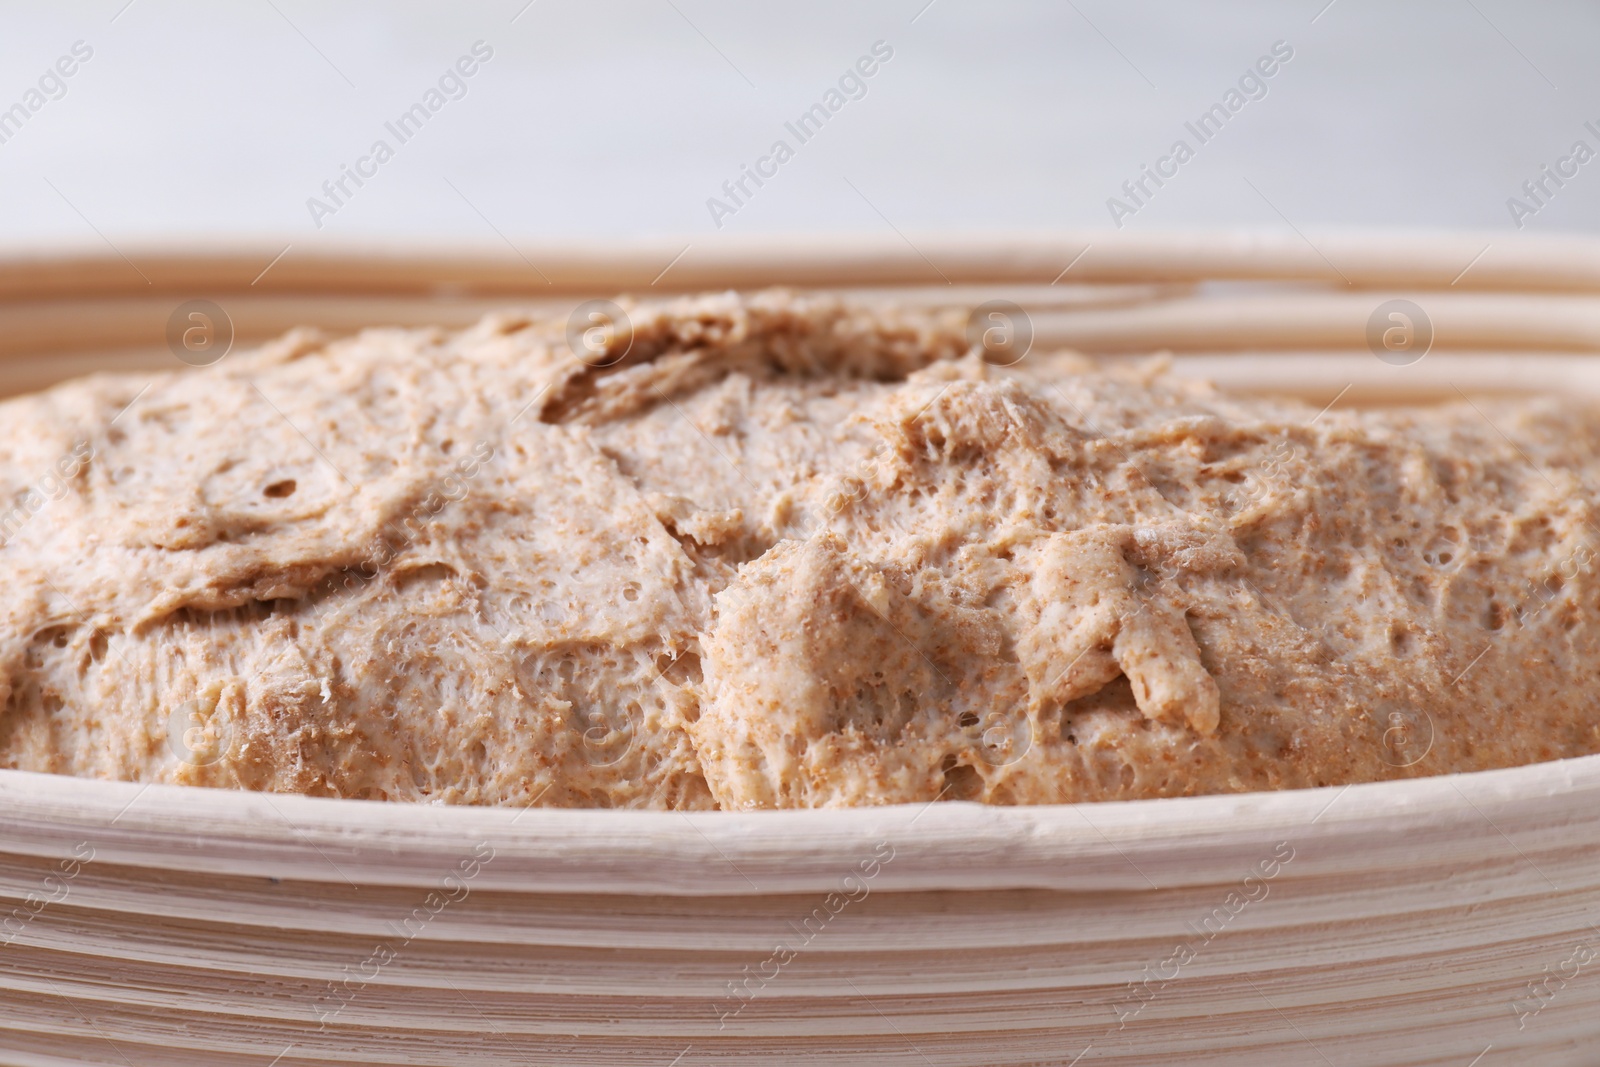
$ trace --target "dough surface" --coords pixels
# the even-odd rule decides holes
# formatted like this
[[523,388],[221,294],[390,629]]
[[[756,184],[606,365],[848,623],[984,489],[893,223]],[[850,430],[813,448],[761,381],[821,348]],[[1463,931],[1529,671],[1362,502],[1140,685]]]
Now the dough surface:
[[826,298],[772,292],[626,305],[633,329],[588,363],[571,353],[564,322],[500,313],[465,331],[380,329],[333,341],[304,330],[211,367],[155,376],[93,376],[0,407],[0,766],[64,774],[360,798],[482,804],[727,809],[881,804],[955,799],[1026,805],[1300,787],[1508,766],[1600,751],[1600,585],[1595,578],[1600,411],[1559,399],[1360,412],[1230,396],[1150,370],[1105,371],[1074,355],[1034,353],[1013,368],[989,367],[968,350],[960,317],[856,308]]

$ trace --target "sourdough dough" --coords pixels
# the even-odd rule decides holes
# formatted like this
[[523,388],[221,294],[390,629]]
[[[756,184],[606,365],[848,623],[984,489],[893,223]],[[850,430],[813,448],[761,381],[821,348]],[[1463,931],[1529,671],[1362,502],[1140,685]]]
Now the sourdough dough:
[[1072,355],[1034,355],[1003,371],[968,353],[960,318],[853,308],[827,299],[771,293],[628,305],[633,332],[585,363],[568,348],[565,322],[501,313],[464,332],[384,329],[333,342],[304,330],[210,368],[157,376],[99,376],[0,404],[0,538],[0,764],[55,773],[366,798],[489,804],[734,809],[971,799],[1021,805],[1295,787],[1504,766],[1600,751],[1600,613],[1594,569],[1597,414],[1563,401],[1360,412],[1236,398],[1155,372],[1103,373]]

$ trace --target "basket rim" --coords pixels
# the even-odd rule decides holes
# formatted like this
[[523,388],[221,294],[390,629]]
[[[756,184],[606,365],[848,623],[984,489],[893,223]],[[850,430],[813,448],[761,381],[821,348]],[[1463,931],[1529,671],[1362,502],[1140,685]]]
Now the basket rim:
[[601,289],[667,292],[733,287],[795,286],[1107,283],[1254,280],[1326,283],[1343,289],[1394,288],[1576,292],[1600,292],[1600,239],[1588,235],[1338,228],[1301,233],[1239,228],[1137,232],[1098,230],[992,233],[835,234],[663,235],[598,240],[573,238],[536,240],[515,246],[480,240],[349,238],[314,241],[295,234],[121,239],[115,249],[93,240],[16,243],[0,247],[0,302],[90,296],[245,291],[261,294],[314,291],[323,293],[430,292],[441,286],[491,294],[556,295]]
[[87,840],[99,862],[200,873],[383,885],[427,885],[474,848],[492,847],[496,862],[485,867],[484,885],[518,891],[691,895],[756,895],[836,888],[839,878],[887,844],[894,852],[881,883],[899,890],[1051,888],[1082,891],[1151,890],[1233,882],[1282,843],[1311,858],[1296,865],[1295,875],[1381,873],[1462,860],[1559,865],[1562,855],[1591,854],[1600,843],[1600,754],[1509,768],[1319,788],[1078,804],[1006,807],[957,802],[814,810],[681,812],[497,807],[355,800],[103,780],[0,769],[0,853],[59,859]]

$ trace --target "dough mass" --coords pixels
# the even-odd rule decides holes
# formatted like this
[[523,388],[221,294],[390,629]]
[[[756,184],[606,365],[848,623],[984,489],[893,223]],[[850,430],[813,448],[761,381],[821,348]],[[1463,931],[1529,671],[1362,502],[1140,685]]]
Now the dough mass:
[[1003,371],[967,353],[961,318],[853,308],[826,299],[771,293],[630,306],[632,342],[611,366],[586,365],[569,351],[564,323],[501,313],[468,330],[375,330],[334,342],[303,331],[210,368],[160,376],[100,376],[0,404],[0,562],[0,765],[54,773],[365,798],[489,804],[673,808],[839,806],[954,799],[1020,804],[1290,788],[1504,766],[1600,751],[1600,610],[1595,573],[1598,413],[1560,400],[1362,412],[1232,397],[1155,372],[1101,372],[1074,356],[1036,354]]

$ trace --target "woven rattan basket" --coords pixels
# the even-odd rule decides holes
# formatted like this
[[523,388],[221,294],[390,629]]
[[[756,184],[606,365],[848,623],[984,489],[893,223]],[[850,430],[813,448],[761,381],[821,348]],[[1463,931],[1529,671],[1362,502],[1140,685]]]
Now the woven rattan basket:
[[[1515,769],[1310,791],[995,810],[966,804],[759,814],[473,809],[314,799],[0,773],[0,1064],[246,1067],[375,1064],[529,1065],[878,1064],[1578,1065],[1600,1063],[1600,756]],[[1208,376],[1232,390],[1295,394],[1318,405],[1418,402],[1491,392],[1600,392],[1600,244],[1479,238],[1263,238],[1192,235],[1116,240],[1109,237],[631,246],[626,249],[352,250],[334,254],[288,249],[57,251],[0,260],[0,392],[19,392],[94,369],[174,368],[166,323],[180,303],[205,298],[223,309],[240,346],[306,322],[339,331],[380,324],[466,323],[488,307],[535,306],[563,315],[586,297],[780,284],[843,291],[865,301],[967,306],[1002,298],[1025,308],[1038,347],[1064,346],[1113,359],[1170,350],[1178,373]],[[1392,300],[1404,300],[1408,342],[1398,354],[1381,340]]]

